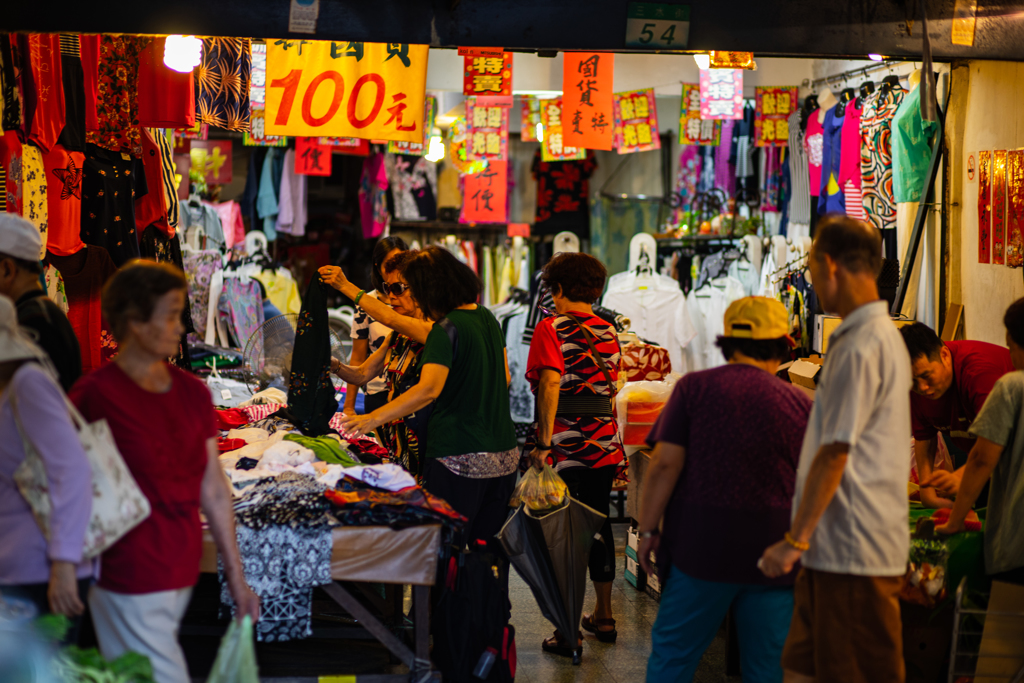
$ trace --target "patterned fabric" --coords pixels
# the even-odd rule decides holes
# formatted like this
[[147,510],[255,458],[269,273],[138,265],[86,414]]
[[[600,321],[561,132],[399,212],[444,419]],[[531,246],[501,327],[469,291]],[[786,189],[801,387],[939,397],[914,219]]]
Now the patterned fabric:
[[[179,201],[177,195],[177,184],[175,180],[176,169],[173,157],[173,151],[164,131],[155,128],[150,130],[158,146],[161,156],[161,168],[162,190],[164,197],[164,203],[167,208],[167,220],[171,231],[170,236],[174,236],[179,220]],[[157,191],[158,187],[152,190]]]
[[331,353],[325,284],[319,275],[315,275],[309,284],[297,324],[288,395],[288,408],[280,414],[289,419],[307,436],[320,436],[330,431],[329,421],[335,415],[338,405],[329,372]]
[[44,258],[46,254],[48,215],[47,181],[43,159],[40,150],[30,143],[22,146],[23,180],[23,197],[22,216],[30,222],[39,230],[42,242],[40,259]]
[[2,113],[0,119],[4,131],[19,129],[22,123],[23,95],[20,82],[21,63],[18,54],[16,41],[11,40],[12,34],[0,35],[0,97],[2,97]]
[[868,98],[864,106],[861,121],[861,166],[863,207],[869,221],[878,229],[896,229],[896,207],[893,193],[892,176],[891,129],[893,117],[907,92],[897,85],[891,89],[881,89]]
[[647,344],[635,343],[629,343],[621,352],[619,381],[620,387],[624,382],[647,381],[658,381],[664,379],[672,370],[671,361],[667,349]]
[[87,148],[81,186],[82,197],[81,216],[81,238],[87,244],[104,247],[117,267],[140,255],[135,219],[135,200],[148,192],[143,164],[140,158],[133,157],[125,152],[113,152],[91,143]]
[[[366,340],[368,344],[368,357],[383,346],[390,331],[387,327],[375,321],[363,308],[356,306],[351,331],[351,339],[356,340]],[[364,387],[365,394],[376,394],[388,389],[383,374],[368,381]],[[380,297],[375,290],[363,295],[386,299],[386,297]]]
[[383,154],[371,154],[364,162],[359,186],[358,195],[363,235],[364,239],[372,239],[381,235],[389,219],[387,208],[386,193],[389,186],[385,167]]
[[63,278],[57,269],[52,265],[46,265],[44,273],[47,295],[66,315],[69,307]]
[[[414,431],[406,422],[404,417],[381,426],[376,433],[381,443],[388,451],[391,461],[399,464],[416,477],[421,478],[423,474],[423,462],[424,444],[420,444],[417,436]],[[419,360],[425,345],[393,332],[384,360],[384,374],[389,402],[394,399],[407,373],[419,371]]]
[[[623,458],[616,422],[613,417],[556,417],[554,422],[551,457],[557,469],[564,463],[599,467],[618,464]],[[605,396],[612,400],[617,388],[610,384],[592,354],[581,327],[566,316],[557,316],[544,322],[552,326],[559,344],[564,366],[561,376],[559,396]],[[604,360],[614,383],[620,361],[620,351],[614,326],[594,316],[576,315],[577,320],[588,327],[593,336],[591,341]],[[534,367],[534,348],[531,352],[531,365],[527,371],[536,392],[539,378],[539,368]],[[536,441],[536,428],[527,440],[527,451],[531,450]],[[541,338],[538,333],[534,338],[535,347]]]
[[673,210],[672,225],[679,225],[684,222],[686,213],[690,211],[690,205],[697,192],[697,187],[701,172],[701,157],[697,146],[687,145],[682,147],[679,159],[679,163],[675,187],[675,193],[679,199],[679,206]]
[[543,162],[538,149],[533,160],[532,172],[537,181],[537,194],[535,223],[532,234],[537,235],[555,234],[563,230],[571,230],[582,238],[589,237],[590,226],[588,205],[589,189],[588,180],[597,168],[597,162],[593,152],[588,150],[586,159],[581,161]]
[[407,155],[385,154],[385,169],[394,200],[395,220],[437,220],[436,194],[437,190],[437,165],[422,157]]
[[187,253],[183,258],[183,263],[188,282],[188,295],[195,334],[200,340],[205,338],[207,319],[209,306],[210,286],[212,275],[222,267],[220,252],[213,250]]
[[202,61],[195,75],[195,98],[198,114],[196,123],[204,123],[232,131],[248,131],[250,114],[249,94],[251,67],[250,39],[246,38],[205,38],[203,42]]
[[253,278],[244,283],[240,277],[225,277],[223,287],[218,304],[218,311],[237,347],[245,349],[251,336],[260,328],[264,321],[260,284]]
[[846,199],[847,214],[849,217],[864,221],[868,220],[867,215],[864,209],[862,198],[862,189],[855,186],[852,180],[847,180],[844,185],[843,192]]
[[137,90],[139,56],[152,38],[125,34],[121,35],[102,35],[100,41],[98,95],[96,106],[99,130],[87,132],[86,141],[115,152],[129,153],[141,158],[142,152],[138,113]]
[[505,476],[514,472],[518,469],[521,457],[518,447],[507,451],[492,453],[476,453],[442,457],[438,459],[448,470],[457,475],[471,479],[487,479]]

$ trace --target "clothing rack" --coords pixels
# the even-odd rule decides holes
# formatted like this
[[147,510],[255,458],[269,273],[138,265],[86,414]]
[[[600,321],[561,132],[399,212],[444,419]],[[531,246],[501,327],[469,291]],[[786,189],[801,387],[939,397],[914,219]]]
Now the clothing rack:
[[881,71],[889,71],[891,74],[895,65],[901,63],[902,60],[888,60],[874,65],[862,67],[862,68],[850,70],[816,79],[804,79],[801,85],[805,88],[808,88],[815,92],[822,86],[827,86],[835,82],[846,81],[856,78],[857,74],[861,74],[861,78],[866,78],[869,74],[873,74]]
[[[773,278],[772,280],[772,284],[776,284],[783,281],[790,273],[796,270],[795,266],[801,262],[806,260],[809,254],[805,253],[796,259],[789,262],[784,266],[771,273],[769,277]],[[780,277],[777,278],[773,277],[781,273]]]

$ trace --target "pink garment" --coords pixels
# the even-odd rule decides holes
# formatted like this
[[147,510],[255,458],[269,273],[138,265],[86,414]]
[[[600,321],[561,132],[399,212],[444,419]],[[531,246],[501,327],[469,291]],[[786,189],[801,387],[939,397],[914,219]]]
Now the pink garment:
[[206,204],[216,211],[221,221],[224,235],[224,240],[225,246],[229,249],[235,245],[244,242],[245,236],[245,230],[240,205],[234,201],[230,201],[217,204]]
[[[841,133],[840,165],[838,183],[845,190],[849,182],[858,192],[858,198],[855,203],[859,206],[859,212],[863,213],[862,203],[860,199],[861,177],[860,159],[861,145],[861,125],[862,109],[854,108],[855,100],[851,100],[845,107],[843,125]],[[849,195],[844,192],[847,198],[846,203],[847,215],[854,216]]]
[[823,125],[818,119],[818,110],[814,110],[809,116],[805,137],[805,143],[808,159],[809,181],[812,196],[817,197],[820,191],[823,157],[824,132]]
[[276,231],[297,236],[304,236],[307,220],[307,208],[306,204],[307,190],[307,176],[295,173],[295,153],[294,149],[289,149],[285,154],[278,200],[279,210],[277,218]]
[[728,163],[732,153],[732,146],[733,132],[737,122],[733,120],[723,120],[720,143],[715,152],[714,160],[715,166],[715,187],[724,190],[728,198],[736,195],[736,172],[735,165]]
[[371,154],[364,162],[359,191],[359,202],[363,235],[365,239],[372,239],[380,236],[383,232],[388,220],[386,196],[386,192],[389,186],[384,163],[384,154]]

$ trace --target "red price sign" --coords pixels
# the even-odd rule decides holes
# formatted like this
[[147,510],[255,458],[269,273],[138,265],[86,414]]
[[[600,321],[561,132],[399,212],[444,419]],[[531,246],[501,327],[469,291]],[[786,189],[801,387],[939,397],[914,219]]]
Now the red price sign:
[[390,43],[367,43],[281,39],[268,44],[265,130],[268,135],[354,137],[422,143],[426,74],[428,46]]
[[614,53],[588,53],[566,52],[564,56],[563,75],[562,123],[564,144],[578,148],[608,150],[613,149],[613,87]]
[[295,173],[300,175],[327,176],[331,175],[331,164],[332,152],[331,147],[320,144],[319,138],[296,137]]
[[483,171],[465,176],[464,189],[463,218],[466,222],[483,223],[504,223],[507,219],[506,203],[507,191],[507,161],[491,161]]
[[464,56],[464,89],[463,94],[468,97],[489,95],[500,96],[512,96],[512,53],[505,52],[495,56]]

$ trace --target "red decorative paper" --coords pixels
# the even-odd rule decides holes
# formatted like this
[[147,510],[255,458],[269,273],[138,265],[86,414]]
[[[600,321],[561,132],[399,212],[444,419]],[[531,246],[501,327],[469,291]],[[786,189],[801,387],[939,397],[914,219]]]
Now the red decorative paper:
[[991,263],[991,232],[992,214],[991,191],[991,171],[992,161],[990,151],[981,151],[978,155],[978,219],[979,241],[979,263]]
[[512,96],[512,53],[504,52],[499,56],[464,56],[464,87],[463,94],[468,97],[486,95]]
[[682,88],[679,141],[679,145],[697,145],[716,146],[720,144],[722,124],[720,120],[705,120],[701,118],[701,111],[700,88],[698,84],[683,83]]
[[1016,150],[1008,152],[1007,177],[1008,211],[1006,249],[1006,265],[1013,268],[1024,266],[1024,150]]
[[739,69],[701,69],[700,73],[701,115],[702,119],[731,119],[735,120],[743,118],[743,71]]
[[463,216],[466,222],[479,223],[504,223],[507,219],[507,161],[491,161],[482,172],[464,176]]
[[203,174],[207,183],[221,185],[230,183],[232,179],[232,140],[192,140],[190,146],[191,169]]
[[1005,243],[1006,208],[1006,185],[1007,153],[1004,149],[993,152],[992,191],[992,264],[1002,265],[1005,261],[1004,251]]
[[322,176],[329,176],[331,172],[332,149],[328,146],[320,144],[319,138],[296,137],[295,160],[295,173],[299,175]]
[[541,102],[538,98],[531,96],[521,96],[521,131],[520,135],[523,142],[538,141],[537,134],[537,124],[541,123]]
[[543,161],[550,162],[572,160],[581,160],[586,158],[586,149],[577,147],[565,146],[563,139],[562,99],[542,100],[541,105],[541,116],[543,135],[541,149]]
[[619,154],[639,152],[660,149],[657,115],[653,88],[615,94],[615,148]]
[[797,87],[756,87],[755,92],[755,145],[759,147],[774,146],[784,147],[788,146],[789,131],[788,124],[789,117],[796,107],[798,99]]
[[563,66],[563,135],[565,144],[586,149],[613,150],[613,87],[614,53],[595,53],[565,52]]
[[508,133],[510,108],[499,106],[483,106],[473,98],[468,98],[466,102],[467,122],[468,129],[466,149],[468,160],[496,160],[504,161],[508,159]]
[[319,137],[319,144],[331,147],[333,153],[337,153],[355,156],[360,156],[365,157],[369,155],[369,149],[370,141],[358,138],[338,137]]

